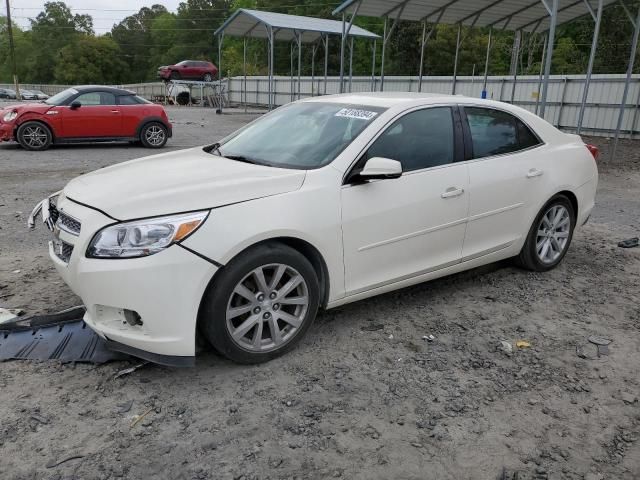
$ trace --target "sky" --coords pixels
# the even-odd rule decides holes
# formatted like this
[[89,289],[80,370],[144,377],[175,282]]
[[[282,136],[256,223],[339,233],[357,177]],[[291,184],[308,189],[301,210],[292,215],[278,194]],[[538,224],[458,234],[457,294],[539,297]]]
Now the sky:
[[[124,18],[137,12],[141,7],[162,4],[170,11],[175,12],[181,0],[73,0],[64,0],[74,14],[89,14],[93,17],[94,31],[98,34],[103,34],[111,30],[112,26]],[[45,1],[41,0],[10,0],[11,6],[12,20],[24,29],[30,25],[29,18],[35,18],[43,9]],[[0,9],[0,15],[6,15],[5,1],[2,1]]]

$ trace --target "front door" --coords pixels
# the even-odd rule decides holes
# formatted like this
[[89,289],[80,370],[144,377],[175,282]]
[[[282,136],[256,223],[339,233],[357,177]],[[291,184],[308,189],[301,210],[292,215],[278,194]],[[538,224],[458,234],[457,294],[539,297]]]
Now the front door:
[[69,106],[58,108],[62,116],[63,136],[67,138],[100,137],[119,137],[123,135],[121,111],[120,106],[116,105],[116,100],[114,94],[107,92],[90,92],[79,95],[74,101],[80,102],[81,106],[73,109]]
[[399,160],[404,168],[401,178],[343,185],[341,193],[346,294],[351,295],[460,262],[468,209],[468,166],[464,163],[455,163],[460,153],[456,147],[457,124],[453,109],[447,106],[411,111],[396,121],[373,142],[355,167],[360,169],[369,158],[381,157]]

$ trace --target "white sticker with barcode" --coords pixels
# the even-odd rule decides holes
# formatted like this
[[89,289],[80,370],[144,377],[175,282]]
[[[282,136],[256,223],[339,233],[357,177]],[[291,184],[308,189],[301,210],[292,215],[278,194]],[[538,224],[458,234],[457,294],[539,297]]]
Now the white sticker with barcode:
[[369,121],[379,114],[376,112],[359,109],[347,108],[343,108],[334,115],[337,117],[341,117],[359,119],[365,120]]

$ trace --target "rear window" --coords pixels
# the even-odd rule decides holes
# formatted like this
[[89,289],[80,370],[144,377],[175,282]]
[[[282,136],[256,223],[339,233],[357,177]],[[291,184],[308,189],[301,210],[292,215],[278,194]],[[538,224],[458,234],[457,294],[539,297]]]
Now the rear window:
[[136,95],[124,95],[118,97],[118,104],[121,105],[134,105],[145,104],[152,103]]

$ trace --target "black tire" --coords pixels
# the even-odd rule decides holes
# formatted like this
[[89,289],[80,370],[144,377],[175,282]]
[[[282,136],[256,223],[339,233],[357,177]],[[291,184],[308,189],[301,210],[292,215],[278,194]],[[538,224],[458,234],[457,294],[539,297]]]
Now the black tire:
[[17,140],[24,149],[34,151],[42,151],[48,149],[53,142],[53,136],[49,127],[42,122],[34,121],[27,121],[19,126],[16,133]]
[[191,102],[191,98],[189,92],[181,92],[177,95],[176,100],[178,104],[183,106],[187,105]]
[[[218,352],[233,361],[244,364],[254,364],[268,361],[289,351],[298,343],[312,324],[316,316],[319,303],[319,287],[317,275],[311,263],[297,251],[280,243],[269,243],[257,246],[246,251],[227,264],[208,290],[204,297],[200,315],[200,325],[202,333]],[[229,328],[236,328],[249,317],[238,316],[229,321],[238,323],[229,327],[227,320],[227,308],[234,299],[234,288],[251,277],[251,272],[261,267],[269,268],[274,264],[285,265],[304,279],[304,285],[296,288],[304,288],[307,294],[308,302],[305,307],[296,307],[302,309],[298,314],[301,319],[300,325],[295,329],[285,322],[282,332],[291,336],[278,347],[275,341],[271,347],[268,342],[274,337],[270,321],[265,319],[269,313],[258,313],[254,326],[247,330],[246,336],[253,332],[253,339],[260,335],[260,344],[266,336],[267,345],[251,350],[233,339]],[[272,311],[277,330],[282,322],[276,318],[276,303],[273,307],[265,306],[263,312]],[[255,318],[255,310],[245,314]],[[272,292],[284,287],[278,283]],[[270,283],[274,279],[265,275],[265,279]],[[258,287],[254,295],[259,296]],[[282,279],[291,278],[283,275]],[[265,295],[265,302],[269,301]]]
[[205,75],[204,73],[203,80],[205,82],[211,82],[213,81],[213,77],[210,73],[206,73]]
[[[575,228],[576,216],[573,205],[565,195],[559,194],[549,200],[537,215],[530,229],[523,247],[520,253],[515,259],[517,264],[523,268],[538,272],[543,272],[548,271],[556,267],[563,259],[569,249]],[[567,240],[559,256],[553,260],[548,262],[543,262],[539,257],[537,248],[538,232],[542,222],[543,217],[553,208],[558,206],[563,207],[567,210],[569,217],[569,223]]]
[[166,126],[159,122],[149,122],[144,125],[140,131],[139,139],[143,146],[147,148],[163,148],[168,139],[168,134]]
[[170,75],[170,79],[173,80],[179,80],[181,77],[180,73],[176,71],[171,71]]

